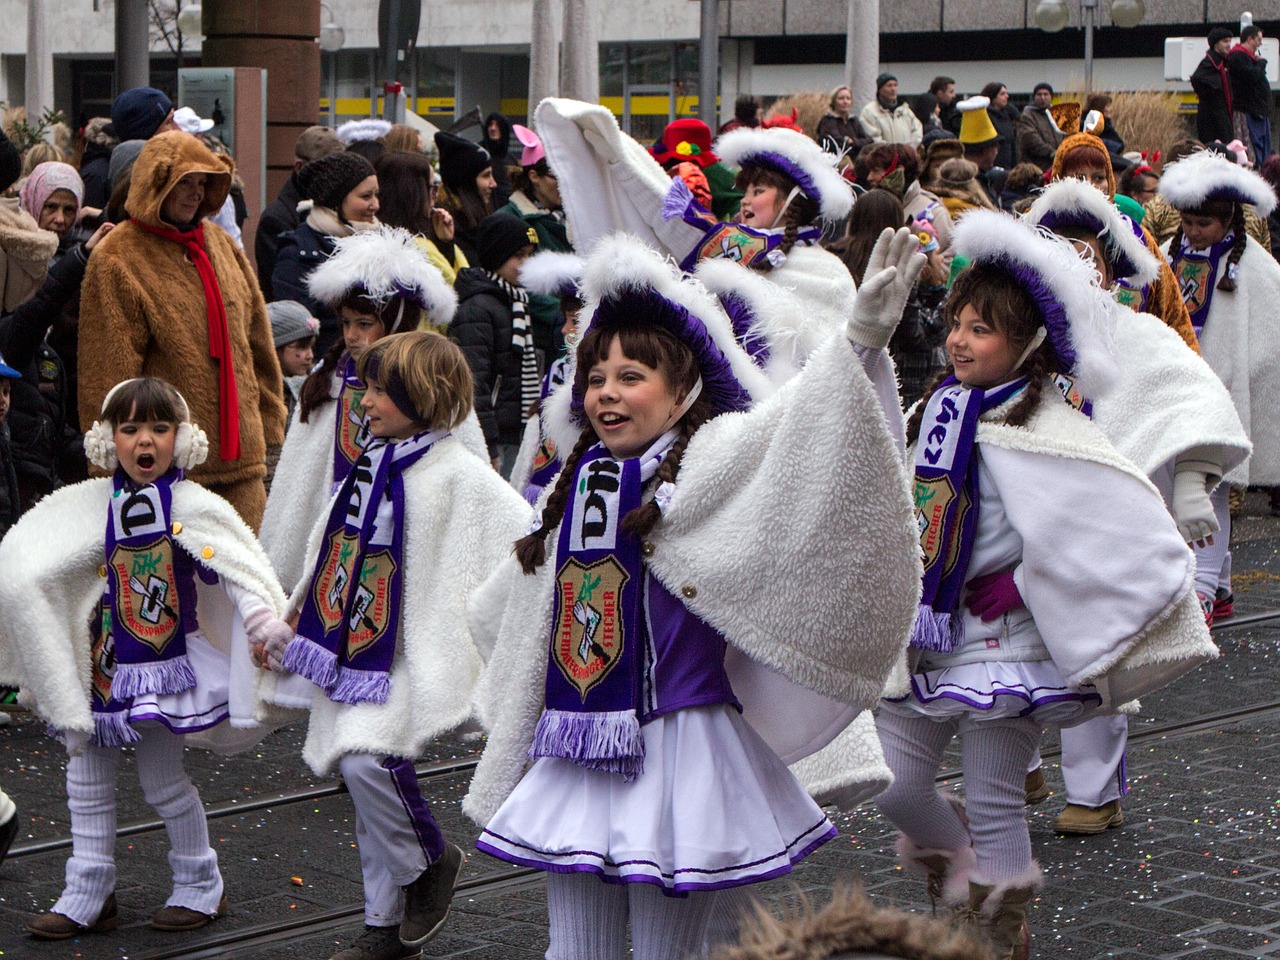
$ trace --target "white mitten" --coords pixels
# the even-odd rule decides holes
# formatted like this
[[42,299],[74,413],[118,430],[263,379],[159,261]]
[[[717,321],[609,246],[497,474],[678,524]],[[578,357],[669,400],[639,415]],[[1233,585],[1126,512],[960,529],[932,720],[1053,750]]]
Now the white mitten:
[[908,297],[927,260],[919,251],[919,241],[907,227],[901,227],[897,231],[887,228],[882,232],[873,249],[855,298],[852,315],[847,325],[847,335],[852,342],[871,349],[881,349],[886,347],[904,311]]
[[285,648],[295,635],[294,629],[286,622],[280,619],[268,608],[264,606],[251,612],[244,621],[253,657],[258,666],[271,669],[278,672],[282,671]]
[[1189,543],[1205,541],[1220,529],[1208,491],[1211,478],[1203,472],[1195,470],[1179,470],[1174,477],[1171,501],[1171,510],[1183,539]]
[[83,755],[91,742],[91,734],[83,731],[68,730],[63,732],[64,743],[69,757],[78,757]]

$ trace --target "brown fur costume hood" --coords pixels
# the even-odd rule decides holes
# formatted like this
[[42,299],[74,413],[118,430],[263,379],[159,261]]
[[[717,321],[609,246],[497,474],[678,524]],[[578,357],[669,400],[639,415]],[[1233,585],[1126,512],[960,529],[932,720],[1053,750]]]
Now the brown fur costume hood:
[[712,954],[712,960],[887,960],[898,957],[913,960],[995,960],[987,944],[962,931],[952,929],[945,921],[874,905],[862,892],[837,890],[828,906],[816,913],[807,907],[803,915],[782,922],[760,909],[755,917],[744,920],[745,931],[738,946],[717,948]]
[[[83,285],[79,348],[79,408],[82,428],[96,420],[107,391],[119,381],[138,376],[161,377],[176,386],[188,401],[193,417],[208,434],[211,456],[205,464],[192,470],[189,477],[205,485],[221,486],[264,477],[266,445],[283,443],[285,413],[280,371],[263,298],[243,252],[220,227],[204,220],[205,249],[216,275],[226,313],[239,402],[241,453],[239,460],[219,460],[219,362],[211,358],[205,296],[197,270],[182,244],[150,233],[129,219],[104,238],[90,257]],[[214,155],[193,136],[172,131],[149,140],[134,165],[127,207],[133,218],[157,226],[164,198],[183,175],[200,172],[211,174],[200,214],[219,210],[230,188],[232,160]],[[261,518],[245,517],[253,527]]]

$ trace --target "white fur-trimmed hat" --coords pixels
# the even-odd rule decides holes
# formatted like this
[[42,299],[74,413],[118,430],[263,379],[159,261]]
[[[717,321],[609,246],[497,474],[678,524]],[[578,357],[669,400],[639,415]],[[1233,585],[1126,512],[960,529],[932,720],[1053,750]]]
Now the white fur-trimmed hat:
[[1067,241],[1002,212],[976,210],[966,213],[955,228],[952,241],[955,252],[976,264],[991,264],[1006,271],[1029,294],[1039,310],[1049,343],[1065,369],[1056,372],[1072,375],[1082,393],[1092,399],[1103,395],[1119,375],[1114,338],[1113,301],[1100,285],[1094,267],[1079,256]]
[[329,306],[337,306],[351,290],[359,287],[367,298],[382,306],[393,297],[400,297],[421,307],[435,324],[446,324],[452,317],[457,305],[457,295],[432,264],[412,234],[405,230],[384,225],[374,230],[364,230],[336,240],[333,254],[313,270],[307,280],[308,290],[317,300]]
[[587,262],[576,254],[552,251],[540,251],[528,258],[520,268],[519,275],[521,285],[530,292],[553,297],[581,297],[578,288]]
[[838,221],[848,216],[853,204],[851,185],[837,172],[835,157],[821,149],[816,142],[799,132],[780,128],[763,129],[739,128],[720,137],[714,145],[715,151],[724,163],[731,166],[758,165],[777,171],[795,181],[805,195],[818,204],[822,217],[830,221]]
[[1061,227],[1082,226],[1097,234],[1117,278],[1123,278],[1139,286],[1144,286],[1154,281],[1159,273],[1158,263],[1147,247],[1140,228],[1116,208],[1103,193],[1084,180],[1069,178],[1053,182],[1044,189],[1023,217],[1031,225],[1042,225],[1051,231]]
[[384,137],[390,132],[392,125],[389,121],[379,118],[364,118],[345,122],[337,128],[336,134],[345,146],[360,141],[376,140]]
[[1211,201],[1229,201],[1254,205],[1259,215],[1265,218],[1276,208],[1276,196],[1274,190],[1259,174],[1244,168],[1215,152],[1202,149],[1165,168],[1158,184],[1158,192],[1167,202],[1180,211],[1196,209]]

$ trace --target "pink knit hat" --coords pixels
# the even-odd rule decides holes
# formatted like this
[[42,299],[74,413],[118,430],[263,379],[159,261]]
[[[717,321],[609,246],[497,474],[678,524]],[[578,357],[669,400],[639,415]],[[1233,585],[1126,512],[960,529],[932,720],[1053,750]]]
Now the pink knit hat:
[[512,129],[517,139],[523,146],[520,162],[521,167],[529,167],[535,165],[546,156],[542,142],[535,132],[524,126],[517,124],[513,124]]
[[83,181],[75,168],[66,163],[52,161],[39,164],[35,167],[23,186],[19,197],[22,208],[38,221],[45,203],[55,190],[66,190],[74,196],[78,207],[82,204],[84,193]]

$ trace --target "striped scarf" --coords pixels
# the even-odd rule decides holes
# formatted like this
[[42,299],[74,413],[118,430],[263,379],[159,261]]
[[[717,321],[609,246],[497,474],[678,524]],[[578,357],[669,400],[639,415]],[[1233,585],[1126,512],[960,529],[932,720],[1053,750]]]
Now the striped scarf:
[[521,354],[520,408],[522,422],[527,418],[531,409],[541,395],[541,378],[539,374],[531,320],[528,310],[529,294],[525,288],[512,285],[490,271],[485,271],[510,299],[512,311],[512,347]]

